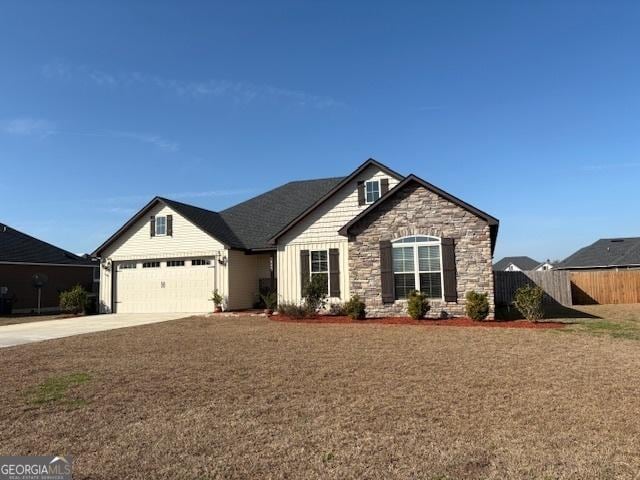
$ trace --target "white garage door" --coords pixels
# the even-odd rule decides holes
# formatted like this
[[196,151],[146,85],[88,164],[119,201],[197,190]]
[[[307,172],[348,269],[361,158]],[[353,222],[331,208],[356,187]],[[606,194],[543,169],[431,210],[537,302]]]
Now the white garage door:
[[152,313],[175,312],[201,313],[211,311],[214,305],[209,300],[215,287],[214,283],[215,271],[215,261],[208,265],[195,265],[189,260],[174,260],[175,266],[167,266],[170,261],[162,260],[139,262],[117,262],[116,267],[115,293],[116,313]]

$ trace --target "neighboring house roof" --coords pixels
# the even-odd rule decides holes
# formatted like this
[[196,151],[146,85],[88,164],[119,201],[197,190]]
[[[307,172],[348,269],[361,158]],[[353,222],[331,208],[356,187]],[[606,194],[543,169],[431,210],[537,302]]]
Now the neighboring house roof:
[[493,271],[504,271],[512,264],[522,270],[526,271],[533,270],[547,262],[539,262],[527,256],[513,256],[511,257],[505,257],[500,260],[493,265]]
[[12,228],[4,224],[0,224],[0,262],[20,263],[31,264],[50,264],[76,266],[94,266],[90,259],[83,258],[60,248],[26,234]]
[[491,248],[493,253],[495,246],[499,224],[499,220],[437,187],[412,174],[411,174],[391,189],[377,201],[364,210],[339,230],[339,233],[346,236],[351,228],[361,220],[377,209],[389,199],[394,196],[409,184],[415,183],[432,192],[468,211],[480,218],[488,222],[490,227],[491,243]]
[[288,231],[326,201],[339,190],[355,178],[366,169],[371,166],[374,166],[391,176],[395,177],[398,181],[404,178],[403,176],[372,158],[369,158],[348,176],[341,179],[333,188],[290,221],[280,230],[271,237],[269,241],[272,245],[276,243],[277,239]]
[[622,267],[635,266],[640,266],[640,237],[629,237],[627,238],[616,238],[600,239],[590,245],[579,250],[558,264],[556,268],[562,269],[585,268]]

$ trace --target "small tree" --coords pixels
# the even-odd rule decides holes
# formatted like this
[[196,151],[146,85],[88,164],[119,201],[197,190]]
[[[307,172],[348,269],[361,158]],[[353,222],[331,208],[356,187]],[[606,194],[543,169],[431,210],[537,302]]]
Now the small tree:
[[366,306],[364,302],[360,298],[358,295],[353,295],[349,301],[345,303],[344,308],[347,315],[351,318],[355,320],[360,320],[366,318]]
[[465,297],[465,309],[467,316],[474,320],[484,320],[488,316],[489,310],[488,295],[485,293],[480,293],[473,291],[468,291]]
[[308,308],[310,310],[315,313],[324,308],[326,304],[327,294],[327,280],[326,276],[320,275],[312,275],[310,280],[303,289],[303,295],[305,304]]
[[69,313],[78,314],[84,312],[87,307],[88,301],[88,292],[80,285],[75,285],[74,287],[66,291],[61,292],[59,297],[60,309]]
[[523,316],[529,321],[536,322],[540,320],[544,317],[543,303],[544,290],[540,287],[536,285],[524,285],[517,290],[514,295],[514,305]]
[[212,296],[210,300],[213,301],[215,311],[216,310],[217,310],[222,307],[221,306],[223,302],[223,296],[219,293],[217,289],[216,289],[212,292]]
[[414,319],[422,319],[430,309],[429,301],[424,293],[414,290],[409,293],[408,298],[408,303],[407,307],[409,316]]

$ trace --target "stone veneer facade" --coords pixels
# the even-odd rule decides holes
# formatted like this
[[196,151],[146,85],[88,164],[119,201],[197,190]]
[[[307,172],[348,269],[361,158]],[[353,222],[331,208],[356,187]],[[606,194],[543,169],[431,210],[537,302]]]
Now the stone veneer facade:
[[441,300],[430,300],[431,308],[428,317],[437,317],[443,314],[458,316],[465,314],[464,301],[465,294],[471,290],[488,294],[492,318],[494,311],[494,295],[490,230],[487,221],[417,184],[409,184],[350,228],[349,234],[349,247],[350,293],[358,296],[366,302],[367,317],[407,315],[406,300],[397,300],[392,303],[383,303],[381,291],[380,252],[379,241],[390,240],[412,235],[429,235],[454,239],[457,283],[457,302],[445,302]]

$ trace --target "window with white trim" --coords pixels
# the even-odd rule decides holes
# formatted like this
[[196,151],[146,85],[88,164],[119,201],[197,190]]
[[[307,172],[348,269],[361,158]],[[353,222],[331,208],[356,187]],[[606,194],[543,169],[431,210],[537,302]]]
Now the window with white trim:
[[440,238],[428,236],[412,236],[392,241],[393,267],[396,299],[407,298],[409,293],[413,290],[421,291],[430,299],[442,299],[442,288],[441,243]]
[[184,260],[169,260],[171,261],[167,261],[167,267],[177,267],[184,266],[185,264]]
[[324,286],[324,292],[328,294],[329,290],[329,275],[328,252],[327,250],[318,250],[316,251],[310,251],[310,258],[311,266],[310,271],[312,280],[316,276],[320,278]]
[[122,263],[118,264],[118,270],[135,269],[137,266],[138,265],[134,262],[124,262],[126,263]]
[[209,259],[192,259],[191,261],[191,265],[194,266],[198,266],[209,265],[211,264],[211,260]]
[[380,180],[371,180],[365,182],[365,203],[369,204],[373,203],[380,198]]
[[158,236],[162,236],[166,235],[166,216],[156,216],[155,219],[155,235]]
[[150,262],[145,262],[142,264],[142,268],[159,268],[160,266],[160,262],[158,261],[154,261]]

